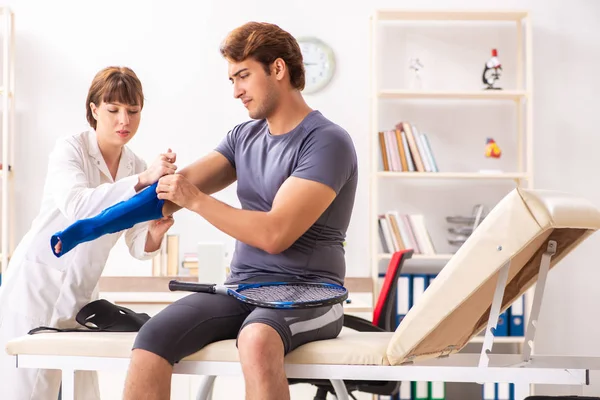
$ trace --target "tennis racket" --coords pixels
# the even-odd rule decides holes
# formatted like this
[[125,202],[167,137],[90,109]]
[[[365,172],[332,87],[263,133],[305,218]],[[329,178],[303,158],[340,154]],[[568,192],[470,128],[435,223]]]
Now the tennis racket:
[[307,308],[324,306],[340,303],[347,299],[348,294],[347,289],[339,285],[327,283],[274,282],[228,285],[206,284],[173,280],[168,283],[170,291],[187,291],[229,295],[241,301],[261,307],[274,308]]

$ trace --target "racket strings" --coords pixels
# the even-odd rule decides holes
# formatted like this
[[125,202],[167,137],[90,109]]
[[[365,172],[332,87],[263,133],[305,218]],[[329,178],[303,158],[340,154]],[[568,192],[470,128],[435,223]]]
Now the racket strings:
[[295,302],[293,303],[316,301],[334,298],[341,296],[345,293],[343,289],[333,287],[306,285],[299,284],[297,285],[283,285],[267,286],[252,288],[248,288],[239,292],[248,298],[264,302]]

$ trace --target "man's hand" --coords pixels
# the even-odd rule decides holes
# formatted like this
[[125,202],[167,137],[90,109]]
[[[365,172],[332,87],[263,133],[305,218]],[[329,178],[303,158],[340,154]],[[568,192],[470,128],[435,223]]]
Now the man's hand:
[[154,220],[149,223],[148,228],[148,232],[146,240],[145,249],[146,252],[150,253],[159,249],[162,242],[162,238],[174,223],[174,219],[171,215],[160,219]]
[[60,240],[60,238],[54,248],[55,255],[56,254],[60,254],[60,253],[62,249],[62,244]]
[[176,154],[169,148],[167,152],[162,154],[143,172],[139,176],[139,184],[140,188],[135,189],[140,190],[157,182],[159,178],[165,175],[174,174],[177,168],[174,164],[176,160]]
[[202,192],[186,178],[180,174],[174,174],[172,175],[166,175],[159,179],[156,191],[158,199],[163,199],[171,202],[182,208],[192,209],[194,203]]

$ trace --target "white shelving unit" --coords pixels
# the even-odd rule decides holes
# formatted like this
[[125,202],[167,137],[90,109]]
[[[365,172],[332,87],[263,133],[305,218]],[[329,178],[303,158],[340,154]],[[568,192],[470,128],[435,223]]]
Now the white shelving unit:
[[[496,11],[492,10],[468,11],[390,10],[376,10],[371,18],[371,32],[370,77],[371,81],[370,178],[370,232],[370,261],[375,295],[379,293],[378,278],[380,271],[380,261],[390,259],[391,254],[382,254],[378,230],[377,216],[387,210],[380,209],[380,189],[391,181],[406,180],[418,180],[433,185],[442,180],[450,183],[464,181],[476,184],[494,181],[512,182],[515,187],[533,187],[533,158],[532,87],[531,26],[529,13],[525,11]],[[451,171],[431,172],[401,172],[383,171],[381,164],[380,147],[378,140],[378,132],[388,128],[380,126],[380,102],[390,100],[417,101],[427,107],[427,101],[444,102],[460,107],[469,107],[480,102],[509,102],[516,106],[516,164],[512,171],[496,173],[480,172],[455,172]],[[380,69],[383,52],[387,55],[394,52],[393,48],[381,49],[382,35],[379,30],[382,24],[395,24],[410,23],[412,27],[419,24],[433,21],[441,24],[458,22],[463,23],[478,23],[472,28],[475,32],[479,27],[497,23],[512,23],[516,31],[516,46],[514,87],[497,90],[473,90],[471,86],[456,90],[407,89],[400,87],[383,87]],[[409,272],[419,271],[419,265],[427,265],[439,271],[452,256],[452,254],[437,254],[430,256],[415,254],[407,266]],[[466,100],[470,102],[463,104],[455,103]],[[409,264],[418,264],[413,267]]]
[[0,217],[1,221],[0,240],[0,272],[4,274],[15,245],[14,240],[14,217],[15,213],[14,202],[14,164],[15,98],[15,36],[14,13],[9,7],[0,7],[0,22],[2,53],[2,63],[0,91],[2,117],[0,127],[0,162],[2,166],[0,170],[1,188],[1,200]]
[[[426,217],[437,203],[435,198],[421,203],[424,188],[438,196],[441,203],[453,201],[452,191],[488,185],[506,188],[533,187],[533,121],[531,20],[528,11],[493,11],[376,10],[371,19],[370,90],[371,114],[370,129],[369,246],[374,302],[379,294],[379,276],[392,255],[383,251],[379,236],[378,216],[388,211],[389,204],[404,198],[403,207],[407,205]],[[451,110],[465,110],[469,107],[484,107],[493,111],[488,115],[506,115],[509,109],[516,126],[507,133],[514,139],[509,166],[498,171],[488,172],[485,166],[477,165],[459,170],[448,170],[438,163],[439,172],[408,172],[384,171],[378,132],[393,129],[388,125],[392,118],[419,126],[424,120],[442,117]],[[487,35],[497,24],[512,31],[510,48],[517,54],[502,53],[513,67],[510,83],[501,90],[486,90],[473,84],[483,67],[483,58],[480,65],[462,65],[473,60],[473,54],[480,54],[483,46],[477,35],[478,29],[487,29]],[[423,50],[428,59],[424,68],[448,75],[446,68],[456,73],[457,69],[447,65],[456,50],[467,58],[454,61],[469,72],[462,75],[472,76],[469,83],[456,78],[446,86],[448,78],[429,81],[425,85],[409,87],[402,70],[407,71],[409,57],[420,57],[418,50]],[[404,274],[437,274],[454,255],[443,247],[437,255],[414,254],[402,269]],[[519,336],[494,337],[496,345],[522,347],[524,338]],[[469,34],[458,37],[468,43],[456,43],[450,33],[455,25],[470,27]],[[453,132],[471,136],[474,130],[482,130],[478,125],[481,119],[466,122],[464,132],[455,126]],[[443,390],[459,391],[461,398],[469,397],[464,386],[453,384]],[[452,42],[447,51],[426,51],[448,41]],[[470,340],[470,345],[476,347],[483,343],[483,337],[476,336]],[[532,295],[526,295],[525,313],[527,319]],[[426,28],[434,26],[442,30],[421,32],[424,24]],[[415,47],[402,42],[412,39],[420,41]],[[440,211],[429,223],[435,225],[441,216]],[[469,118],[474,112],[470,111],[456,114]],[[431,32],[438,32],[433,39],[426,36]],[[446,157],[461,157],[450,152]],[[398,214],[410,213],[399,208]],[[399,76],[390,79],[386,73]],[[427,132],[430,138],[438,132]],[[490,43],[487,51],[497,46]],[[464,202],[467,196],[457,196]],[[452,117],[443,121],[457,118],[451,111]],[[453,165],[465,163],[447,163]]]
[[[405,202],[400,207],[410,207],[426,217],[437,204],[436,198],[421,202],[424,192],[437,194],[440,203],[453,202],[453,190],[468,190],[493,185],[499,192],[517,187],[533,187],[533,156],[531,22],[527,11],[455,11],[377,10],[371,18],[370,91],[371,111],[370,146],[369,247],[374,301],[379,295],[379,276],[393,255],[383,252],[379,236],[378,216],[387,212],[390,203]],[[454,114],[470,117],[473,113],[469,108],[492,110],[487,115],[511,115],[510,131],[505,134],[514,140],[509,159],[499,171],[488,172],[484,165],[470,165],[466,167],[464,162],[447,164],[464,166],[463,170],[451,170],[438,163],[440,172],[409,172],[383,171],[379,132],[392,129],[388,124],[392,118],[417,125],[428,119],[444,118],[444,113],[453,115],[443,121],[455,119]],[[402,69],[407,68],[409,57],[416,57],[411,52],[424,49],[428,59],[424,66],[436,71],[435,63],[445,66],[436,70],[443,73],[454,50],[471,55],[481,53],[482,42],[477,42],[477,29],[487,29],[487,35],[497,24],[512,30],[514,39],[509,47],[517,54],[502,53],[514,68],[509,84],[501,90],[484,90],[483,81],[480,88],[473,84],[474,74],[482,71],[484,59],[477,65],[459,65],[469,71],[470,82],[462,82],[460,77],[449,83],[452,88],[441,87],[440,82],[446,83],[445,79],[429,81],[420,88],[408,87],[406,79],[389,78],[385,72],[402,76]],[[428,255],[416,254],[404,264],[403,273],[436,275],[454,255],[441,246],[439,254]],[[426,37],[430,31],[421,32],[423,23],[426,29],[433,26],[450,31],[457,25],[473,30],[461,38],[474,41],[477,51],[470,48],[471,42],[458,44],[452,41],[449,51],[439,53],[428,49],[454,39],[439,31],[433,39]],[[479,129],[480,118],[466,122],[464,131],[456,127],[461,121],[455,122],[454,130],[448,129],[444,133],[468,135]],[[494,344],[522,347],[524,338],[519,336],[495,337]],[[469,343],[475,347],[483,343],[483,337],[475,336]],[[532,295],[526,295],[525,312],[527,318]],[[412,39],[421,40],[418,46],[411,46],[402,42]],[[427,222],[436,225],[442,211],[436,210],[439,214]],[[451,388],[464,394],[465,387],[452,384]],[[466,64],[475,57],[453,61]],[[457,196],[463,202],[471,196]],[[398,208],[398,214],[411,212]],[[428,138],[439,132],[428,131]],[[446,157],[461,157],[451,152]],[[487,51],[497,46],[490,44]],[[490,209],[495,204],[486,204]],[[504,114],[498,114],[499,110],[504,110]],[[413,115],[417,120],[409,121]]]
[[[455,187],[460,188],[502,184],[506,187],[533,187],[533,151],[531,19],[528,11],[440,11],[418,10],[376,10],[371,18],[370,91],[371,114],[370,131],[369,244],[371,273],[373,284],[373,300],[378,299],[380,276],[392,254],[383,253],[379,236],[378,215],[389,211],[384,204],[402,198],[426,217],[435,200],[429,200],[427,204],[413,204],[419,193],[411,192],[409,197],[405,191],[392,189],[400,185],[414,191],[435,187],[438,195],[443,191],[451,193]],[[462,110],[484,106],[495,114],[498,106],[511,111],[516,127],[505,135],[514,138],[511,165],[500,172],[478,172],[488,169],[481,165],[473,165],[472,171],[459,171],[447,170],[438,164],[441,172],[400,172],[384,171],[378,133],[392,128],[381,121],[390,121],[390,117],[407,122],[406,114],[418,115],[418,120],[410,121],[418,126],[424,118],[436,118],[438,112],[446,112],[453,107]],[[410,47],[397,38],[416,38],[426,45],[444,43],[449,39],[441,35],[429,40],[424,39],[428,34],[416,31],[424,24],[431,27],[432,21],[435,26],[457,25],[469,27],[474,32],[462,37],[469,39],[476,36],[477,29],[488,29],[501,23],[504,29],[514,29],[513,34],[516,41],[511,42],[516,54],[501,53],[512,61],[514,67],[511,84],[500,90],[484,90],[482,82],[481,89],[469,82],[463,86],[459,79],[451,83],[451,90],[431,83],[422,89],[402,87],[406,80],[385,77],[386,72],[403,76],[399,68],[407,70]],[[403,274],[437,274],[454,255],[443,249],[439,254],[430,255],[416,254],[404,265]],[[495,337],[495,344],[522,346],[524,338],[517,336]],[[459,44],[452,43],[452,50],[443,54],[446,58],[435,60],[436,52],[428,52],[428,63],[448,63],[448,56]],[[402,36],[389,28],[402,30],[405,24],[412,30]],[[527,318],[531,298],[530,294],[526,299],[525,310]],[[482,343],[483,337],[473,337],[471,344]],[[446,203],[453,200],[451,194],[439,200]],[[459,134],[467,135],[472,132],[467,129]],[[481,71],[485,60],[476,66]],[[476,68],[472,65],[464,67],[472,71]],[[490,43],[489,49],[496,47]],[[430,104],[432,114],[428,114]],[[408,113],[402,112],[408,107]]]

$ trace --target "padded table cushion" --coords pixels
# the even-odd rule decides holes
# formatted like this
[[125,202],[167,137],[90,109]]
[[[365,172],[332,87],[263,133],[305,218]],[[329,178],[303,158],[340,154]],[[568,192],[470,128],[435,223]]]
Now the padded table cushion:
[[[136,333],[104,332],[54,332],[30,335],[21,337],[8,342],[6,350],[8,354],[15,355],[20,354],[47,355],[58,356],[62,355],[77,356],[129,358]],[[387,365],[386,349],[393,332],[372,332],[358,333],[344,328],[338,338],[320,341],[312,342],[294,350],[286,356],[286,362],[296,364],[336,364],[359,365]],[[198,361],[225,361],[235,362],[239,361],[238,352],[234,339],[212,343],[184,360]]]
[[[507,284],[501,308],[503,311],[537,281],[541,257],[546,250],[549,239],[557,241],[557,248],[550,265],[551,269],[581,242],[600,227],[600,211],[591,203],[581,198],[564,193],[540,190],[515,189],[499,202],[452,258],[408,313],[395,332],[355,332],[344,329],[338,338],[306,344],[287,355],[287,363],[366,365],[396,365],[456,353],[486,326],[498,275],[503,265],[510,262]],[[12,355],[23,354],[86,356],[99,357],[129,357],[135,333],[46,333],[20,337],[7,343],[7,352]],[[201,361],[239,361],[234,339],[211,344],[186,359]]]
[[432,282],[416,304],[412,307],[396,330],[387,351],[389,362],[393,365],[455,353],[464,347],[470,339],[486,327],[498,276],[502,266],[511,261],[501,309],[505,310],[520,296],[537,281],[541,257],[546,250],[549,239],[557,241],[557,250],[551,260],[550,269],[554,266],[582,241],[600,227],[600,211],[591,203],[579,197],[559,192],[542,190],[514,189],[498,203]]

